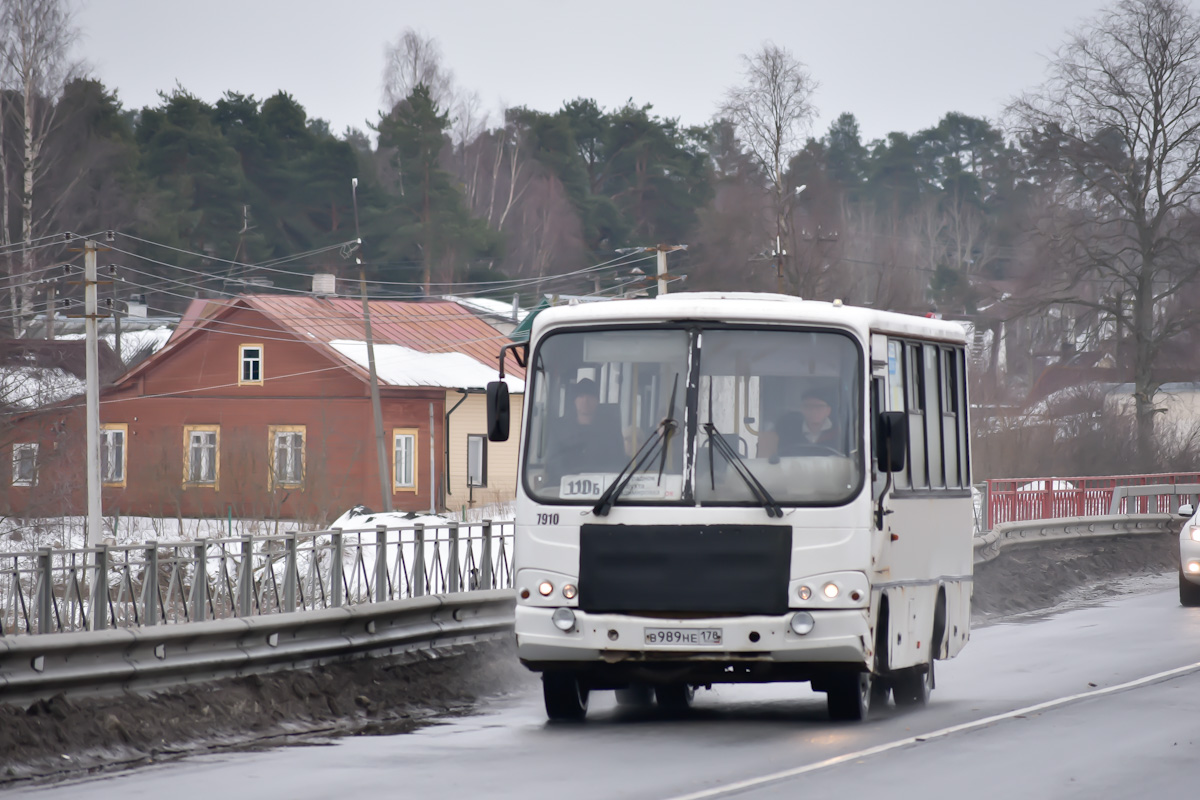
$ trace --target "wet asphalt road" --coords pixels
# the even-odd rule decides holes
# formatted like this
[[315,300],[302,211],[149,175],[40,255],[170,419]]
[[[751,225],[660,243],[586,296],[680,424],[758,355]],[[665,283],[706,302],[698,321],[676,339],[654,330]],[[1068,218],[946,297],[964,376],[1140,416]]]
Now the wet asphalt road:
[[[876,710],[867,724],[829,723],[822,694],[794,685],[722,686],[697,694],[696,708],[681,720],[616,708],[611,692],[594,694],[588,721],[581,725],[547,725],[538,694],[533,691],[493,702],[474,715],[446,721],[411,734],[349,738],[315,745],[203,757],[53,787],[19,789],[7,795],[49,798],[145,798],[184,800],[280,797],[292,800],[381,797],[588,800],[592,798],[681,798],[924,797],[1082,798],[1195,796],[1200,769],[1200,610],[1179,607],[1172,575],[1139,582],[1130,593],[1102,604],[977,628],[961,657],[938,665],[937,686],[929,707],[920,711]],[[1178,673],[1115,692],[1095,693],[1170,670]],[[1023,709],[1065,698],[1076,698],[1024,714]],[[979,726],[980,719],[1017,713]]]

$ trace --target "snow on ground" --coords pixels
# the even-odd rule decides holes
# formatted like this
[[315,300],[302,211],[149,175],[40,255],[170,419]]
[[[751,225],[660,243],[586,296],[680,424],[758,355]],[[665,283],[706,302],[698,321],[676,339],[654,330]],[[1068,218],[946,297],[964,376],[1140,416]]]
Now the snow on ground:
[[[331,529],[348,530],[373,529],[381,523],[390,529],[411,528],[418,524],[443,528],[454,522],[476,524],[486,520],[509,523],[513,518],[512,502],[485,505],[455,515],[408,514],[404,512],[377,513],[362,505],[348,511],[328,526],[297,522],[292,520],[153,517],[103,517],[104,537],[109,544],[120,545],[139,544],[148,541],[170,542],[187,541],[203,538],[229,538],[249,535],[260,536]],[[27,519],[0,516],[0,552],[29,552],[41,547],[64,548],[81,548],[86,546],[86,518],[81,516]]]
[[[377,374],[381,382],[396,386],[430,386],[447,388],[484,389],[488,383],[497,379],[496,369],[482,364],[473,358],[461,353],[428,353],[393,344],[374,344],[374,351]],[[369,367],[366,342],[349,340],[333,340],[329,345],[362,368]],[[507,376],[506,381],[512,393],[524,393],[524,381]]]

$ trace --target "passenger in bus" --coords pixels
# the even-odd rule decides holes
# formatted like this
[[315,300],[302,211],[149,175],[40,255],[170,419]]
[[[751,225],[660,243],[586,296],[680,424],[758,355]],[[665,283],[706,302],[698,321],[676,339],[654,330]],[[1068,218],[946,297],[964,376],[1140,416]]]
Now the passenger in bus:
[[570,389],[572,401],[568,415],[552,428],[546,464],[546,475],[549,483],[556,484],[566,475],[618,472],[627,460],[620,426],[604,413],[607,409],[599,403],[599,393],[595,382],[590,379],[582,379]]
[[781,456],[808,455],[831,451],[840,452],[840,431],[833,418],[833,407],[826,394],[818,389],[808,389],[803,395],[799,412],[792,410],[782,414],[771,429],[764,434],[760,455],[772,459]]

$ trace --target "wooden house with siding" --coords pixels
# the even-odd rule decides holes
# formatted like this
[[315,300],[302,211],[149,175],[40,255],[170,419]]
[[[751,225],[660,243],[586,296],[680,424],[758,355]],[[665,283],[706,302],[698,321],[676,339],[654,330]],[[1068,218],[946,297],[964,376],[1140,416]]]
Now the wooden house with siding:
[[[227,301],[196,301],[167,346],[104,389],[101,399],[103,514],[130,516],[277,518],[327,522],[358,503],[379,509],[382,501],[361,301],[338,297],[250,295]],[[498,351],[508,339],[470,311],[453,302],[370,301],[388,466],[384,481],[395,509],[403,511],[457,510],[514,497],[517,453],[515,443],[487,443],[482,390],[496,375]],[[10,437],[12,448],[38,442],[36,478],[22,461],[22,480],[14,481],[13,460],[0,458],[5,514],[26,515],[47,505],[36,497],[52,490],[61,513],[81,513],[85,505],[81,403],[64,403],[27,416]],[[519,408],[524,372],[511,361],[505,368]]]

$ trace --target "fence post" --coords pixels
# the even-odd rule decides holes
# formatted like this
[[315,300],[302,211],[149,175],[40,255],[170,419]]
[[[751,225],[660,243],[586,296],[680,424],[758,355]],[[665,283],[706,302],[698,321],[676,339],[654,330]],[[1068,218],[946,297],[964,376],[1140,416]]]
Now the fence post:
[[376,539],[377,545],[375,565],[375,602],[380,603],[388,600],[387,589],[387,527],[381,524],[376,526]]
[[196,622],[203,621],[206,617],[207,595],[207,574],[208,538],[199,540],[194,547],[195,553],[195,571],[193,579],[192,596],[193,607],[192,612],[192,620]]
[[242,541],[242,558],[241,573],[239,577],[239,617],[249,617],[252,613],[254,593],[253,574],[253,539],[249,536],[243,536]]
[[297,607],[296,596],[297,572],[297,544],[295,532],[288,532],[285,537],[285,567],[284,590],[285,595],[284,612],[295,612]]
[[447,593],[461,592],[461,571],[459,563],[460,543],[460,525],[457,521],[450,524],[448,554],[449,562],[447,572]]
[[424,538],[425,526],[421,522],[415,526],[414,537],[414,559],[412,573],[413,597],[420,597],[426,595],[425,566],[425,543]]
[[39,634],[51,633],[52,606],[52,594],[53,590],[52,577],[52,550],[46,546],[38,549],[37,563],[38,584],[38,595],[37,599],[38,617],[37,630]]
[[340,530],[331,534],[332,543],[330,577],[330,594],[332,607],[341,607],[344,602],[343,570],[344,566],[344,549],[343,534]]
[[95,569],[91,594],[91,630],[103,630],[107,628],[108,618],[108,584],[109,556],[108,545],[100,543],[95,550]]
[[143,626],[153,626],[158,624],[159,599],[159,568],[158,545],[157,541],[146,541],[146,547],[145,564],[143,574]]
[[492,520],[483,520],[482,531],[482,551],[481,580],[479,588],[484,589],[491,589],[495,588],[493,584],[492,549]]

